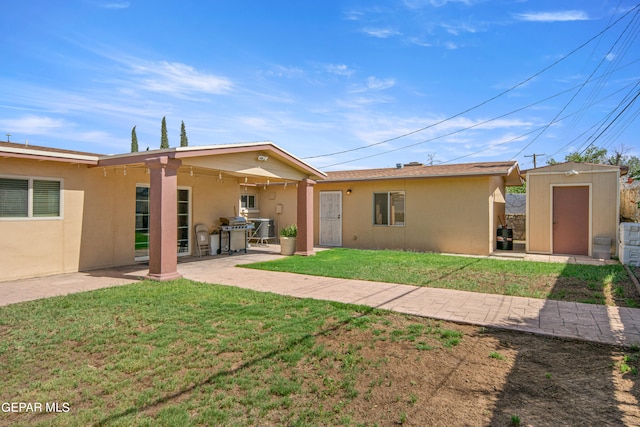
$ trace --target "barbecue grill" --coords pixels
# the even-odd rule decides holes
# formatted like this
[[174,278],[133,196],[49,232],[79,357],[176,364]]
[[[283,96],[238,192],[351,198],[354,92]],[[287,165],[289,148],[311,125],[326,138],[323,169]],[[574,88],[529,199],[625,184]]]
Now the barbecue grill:
[[246,218],[239,216],[233,216],[231,217],[220,217],[220,243],[218,253],[226,251],[230,254],[234,252],[242,251],[247,252],[248,243],[247,234],[248,230],[255,228],[252,223],[247,222]]

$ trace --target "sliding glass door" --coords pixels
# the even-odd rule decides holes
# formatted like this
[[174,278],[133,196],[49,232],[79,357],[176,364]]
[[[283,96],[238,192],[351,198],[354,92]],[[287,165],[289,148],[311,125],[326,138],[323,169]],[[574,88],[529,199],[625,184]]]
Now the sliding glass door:
[[[135,233],[135,261],[144,261],[149,259],[149,185],[136,185],[136,192]],[[191,212],[191,201],[189,188],[180,187],[177,192],[177,256],[184,256],[190,254],[190,232],[189,234],[191,220],[190,216]]]

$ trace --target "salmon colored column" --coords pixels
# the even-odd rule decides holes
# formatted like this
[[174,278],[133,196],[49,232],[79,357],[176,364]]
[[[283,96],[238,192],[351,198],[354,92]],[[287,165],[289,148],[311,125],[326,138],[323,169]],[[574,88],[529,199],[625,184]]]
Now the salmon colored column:
[[148,159],[144,162],[150,171],[149,236],[149,271],[148,278],[161,281],[171,280],[183,277],[177,270],[177,171],[181,164],[181,160],[171,159],[166,156]]
[[297,224],[298,230],[296,242],[296,255],[314,255],[313,244],[314,233],[313,226],[313,188],[316,182],[309,179],[304,179],[298,183],[297,196]]

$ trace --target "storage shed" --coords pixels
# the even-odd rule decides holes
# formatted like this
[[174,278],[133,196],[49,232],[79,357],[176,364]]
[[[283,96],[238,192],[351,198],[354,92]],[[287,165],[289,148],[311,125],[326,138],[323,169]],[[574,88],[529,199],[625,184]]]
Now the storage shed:
[[526,251],[530,253],[582,255],[600,258],[608,258],[617,253],[617,248],[619,217],[619,187],[620,167],[609,165],[569,162],[546,166],[526,171],[527,193]]

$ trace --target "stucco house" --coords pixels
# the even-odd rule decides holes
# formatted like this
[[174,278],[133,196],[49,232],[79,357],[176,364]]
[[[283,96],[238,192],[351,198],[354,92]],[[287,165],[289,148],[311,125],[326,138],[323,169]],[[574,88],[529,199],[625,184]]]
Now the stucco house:
[[200,223],[210,226],[219,224],[219,218],[238,215],[244,201],[255,205],[258,197],[261,211],[277,214],[281,223],[298,223],[298,254],[313,253],[313,185],[326,175],[270,142],[173,148],[115,155],[103,155],[5,142],[0,143],[0,281],[132,264],[138,260],[149,260],[149,277],[164,280],[180,277],[177,267],[177,257],[194,254],[194,225]]
[[584,255],[599,258],[609,258],[617,253],[620,210],[620,183],[621,167],[612,165],[566,162],[525,171],[527,184],[526,219],[526,250],[530,253]]
[[480,255],[488,255],[496,250],[497,229],[505,217],[505,186],[522,184],[519,167],[516,161],[427,166],[415,162],[390,168],[328,172],[326,179],[317,183],[314,198],[315,213],[314,226],[314,239],[320,246],[339,246],[353,248],[384,248]]
[[276,236],[279,229],[295,222],[298,226],[297,254],[312,255],[314,245],[360,248],[388,248],[481,255],[491,254],[496,248],[496,232],[505,214],[505,186],[522,184],[517,161],[433,166],[412,163],[391,168],[324,173],[270,142],[183,147],[113,155],[105,155],[5,142],[0,143],[0,281],[148,262],[150,279],[165,280],[180,277],[177,261],[180,256],[196,255],[195,226],[203,223],[210,232],[220,224],[220,218],[242,215],[269,221],[269,236]]

